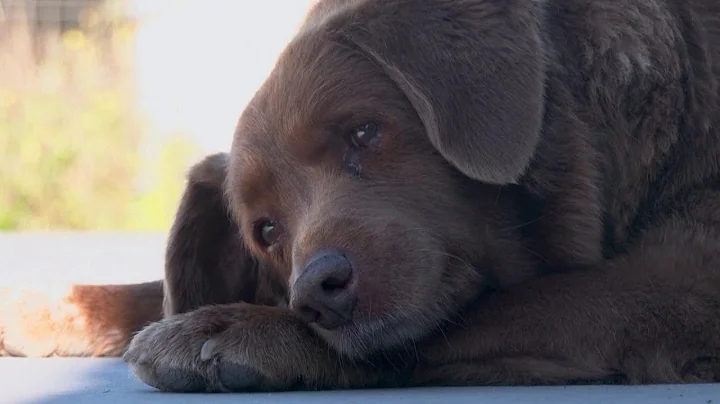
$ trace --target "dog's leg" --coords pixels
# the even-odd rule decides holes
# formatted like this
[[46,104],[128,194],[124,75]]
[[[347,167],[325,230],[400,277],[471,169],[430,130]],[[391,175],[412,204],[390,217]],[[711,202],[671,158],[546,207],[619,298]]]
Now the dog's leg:
[[413,383],[418,385],[517,384],[558,384],[578,382],[599,382],[650,383],[720,381],[720,238],[720,195],[708,190],[683,203],[690,208],[648,230],[625,255],[609,262],[603,267],[550,276],[532,281],[487,298],[464,315],[465,327],[445,330],[445,336],[419,348],[424,357],[422,366],[416,369]]
[[[240,391],[265,391],[299,389],[324,389],[394,385],[403,375],[401,369],[390,367],[379,367],[368,362],[357,362],[342,358],[293,313],[288,308],[239,304],[206,306],[191,312],[169,317],[144,329],[133,340],[124,356],[136,376],[149,385],[164,391],[186,392],[201,391],[219,392]],[[411,371],[405,368],[405,375]]]

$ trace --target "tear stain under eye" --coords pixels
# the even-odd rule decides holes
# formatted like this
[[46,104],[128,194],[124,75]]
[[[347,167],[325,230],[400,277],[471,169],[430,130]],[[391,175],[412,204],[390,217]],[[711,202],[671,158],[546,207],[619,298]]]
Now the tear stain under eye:
[[359,159],[358,153],[354,152],[351,150],[347,150],[344,157],[344,161],[352,176],[355,178],[359,179],[361,174],[361,170],[362,168]]

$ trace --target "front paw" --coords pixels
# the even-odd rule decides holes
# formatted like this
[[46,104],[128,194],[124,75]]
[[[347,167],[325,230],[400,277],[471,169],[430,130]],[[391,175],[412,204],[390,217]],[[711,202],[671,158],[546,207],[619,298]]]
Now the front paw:
[[263,391],[288,389],[301,380],[308,363],[301,363],[312,358],[311,350],[316,339],[301,322],[282,309],[240,304],[205,307],[189,313],[172,316],[146,327],[135,336],[123,357],[135,375],[145,383],[162,391],[195,392]]

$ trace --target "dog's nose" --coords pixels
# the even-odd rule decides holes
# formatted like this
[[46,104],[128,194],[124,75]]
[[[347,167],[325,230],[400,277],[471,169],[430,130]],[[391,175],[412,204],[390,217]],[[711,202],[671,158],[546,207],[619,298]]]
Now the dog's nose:
[[352,282],[353,272],[352,264],[345,255],[335,252],[322,252],[310,259],[306,267],[292,287],[290,307],[309,323],[314,322],[323,328],[330,329],[343,325],[351,320],[356,298],[354,283]]

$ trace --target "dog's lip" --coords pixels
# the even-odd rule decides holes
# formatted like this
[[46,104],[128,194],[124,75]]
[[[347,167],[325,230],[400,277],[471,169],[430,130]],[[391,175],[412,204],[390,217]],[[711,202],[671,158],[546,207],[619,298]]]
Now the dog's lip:
[[334,318],[330,320],[334,321],[327,320],[333,325],[326,324],[322,321],[314,321],[310,323],[325,330],[329,330],[330,331],[347,325],[352,323],[354,317],[352,313],[349,315],[344,315],[328,307],[328,311],[332,313]]
[[[340,351],[351,356],[361,356],[374,351],[383,349],[392,344],[395,338],[392,337],[398,329],[404,329],[411,318],[400,316],[374,315],[370,317],[360,318],[356,318],[338,327],[330,329],[324,328],[316,323],[311,323],[309,326],[331,345]],[[344,349],[348,347],[352,347],[352,349]]]

